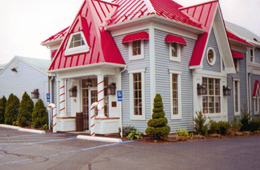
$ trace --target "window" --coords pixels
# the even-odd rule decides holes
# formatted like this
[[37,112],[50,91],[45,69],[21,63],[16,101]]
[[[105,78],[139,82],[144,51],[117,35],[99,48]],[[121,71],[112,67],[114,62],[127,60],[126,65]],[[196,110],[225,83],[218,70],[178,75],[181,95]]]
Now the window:
[[202,83],[206,86],[207,92],[207,94],[206,95],[202,95],[203,103],[203,113],[210,113],[208,114],[217,113],[221,113],[221,105],[220,88],[220,79],[208,78],[203,78]]
[[255,62],[254,55],[254,49],[252,48],[248,48],[248,60],[251,62]]
[[234,86],[233,84],[234,94],[234,111],[235,115],[240,115],[240,83],[239,79],[234,79],[233,82]]
[[209,64],[210,65],[214,65],[216,61],[216,55],[214,49],[210,47],[209,49],[208,47],[207,54],[207,60]]
[[133,120],[145,120],[145,91],[144,76],[145,68],[139,68],[135,69],[128,69],[129,76],[130,92],[130,119]]
[[144,59],[144,41],[142,40],[135,40],[137,41],[133,41],[129,43],[130,48],[129,49],[129,58],[130,62],[132,60]]
[[171,43],[169,44],[170,46],[170,53],[169,51],[170,56],[170,60],[173,61],[179,61],[180,63],[181,59],[181,51],[180,46],[181,48],[180,44],[175,43]]
[[87,52],[89,51],[89,47],[85,39],[83,32],[79,32],[71,34],[65,51],[65,55],[70,55],[80,53]]
[[253,98],[254,104],[254,115],[259,115],[260,111],[260,97],[259,90],[256,91],[258,91],[254,99]]
[[181,119],[182,116],[181,111],[182,113],[181,96],[181,72],[179,71],[171,70],[171,69],[169,70],[170,74],[170,86],[171,92],[170,90],[171,100],[171,118],[174,119]]
[[234,58],[234,62],[235,66],[237,72],[239,72],[239,67],[240,59],[236,58]]

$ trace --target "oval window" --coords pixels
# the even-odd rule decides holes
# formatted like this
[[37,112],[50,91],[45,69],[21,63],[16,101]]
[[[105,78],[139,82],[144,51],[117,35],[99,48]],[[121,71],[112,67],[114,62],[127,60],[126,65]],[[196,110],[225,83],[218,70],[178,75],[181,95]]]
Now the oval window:
[[215,52],[213,48],[209,48],[207,52],[207,60],[210,65],[214,65],[215,63],[216,57],[215,56]]

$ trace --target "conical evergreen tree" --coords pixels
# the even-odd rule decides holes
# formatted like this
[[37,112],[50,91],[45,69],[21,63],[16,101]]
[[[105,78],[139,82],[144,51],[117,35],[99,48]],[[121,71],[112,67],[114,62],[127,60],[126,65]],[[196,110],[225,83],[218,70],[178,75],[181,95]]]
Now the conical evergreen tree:
[[168,121],[166,117],[165,119],[165,112],[164,114],[162,99],[160,94],[156,94],[153,105],[154,105],[152,117],[147,123],[148,127],[145,131],[146,134],[152,136],[156,139],[161,139],[159,138],[165,137],[169,134],[170,130],[170,128],[171,127],[167,126]]
[[19,107],[20,102],[19,98],[15,95],[14,95],[11,93],[8,98],[6,105],[5,116],[5,124],[13,124],[13,122],[17,120],[17,118]]
[[4,123],[5,117],[6,101],[7,103],[5,96],[3,96],[0,100],[0,123]]
[[48,114],[45,106],[44,105],[42,100],[40,98],[36,103],[34,108],[33,111],[32,116],[33,126],[36,128],[42,127],[43,125],[48,124]]
[[18,126],[29,126],[31,122],[32,114],[34,106],[34,104],[32,100],[29,95],[25,92],[23,93],[25,94],[23,94],[19,109],[18,118],[17,116]]

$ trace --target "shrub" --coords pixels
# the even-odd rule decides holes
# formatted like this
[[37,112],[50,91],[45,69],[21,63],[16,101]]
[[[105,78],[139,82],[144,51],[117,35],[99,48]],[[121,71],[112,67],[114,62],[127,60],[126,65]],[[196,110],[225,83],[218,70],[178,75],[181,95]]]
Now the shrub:
[[241,126],[240,131],[249,131],[249,122],[251,118],[250,113],[245,112],[247,111],[242,111],[242,115],[240,120]]
[[206,122],[206,116],[202,114],[202,111],[200,111],[196,112],[198,111],[195,112],[196,116],[194,120],[195,124],[194,128],[195,132],[195,133],[199,134],[200,133],[202,135],[207,136],[208,132],[208,130]]
[[249,130],[253,132],[259,130],[260,130],[260,119],[254,119],[250,121],[249,124]]
[[42,127],[44,124],[48,124],[48,114],[42,100],[40,98],[36,103],[34,108],[33,110],[32,117],[33,127],[38,128]]
[[25,92],[23,93],[25,94],[23,94],[19,109],[18,118],[17,116],[18,126],[29,126],[32,118],[32,114],[34,105],[32,100],[29,95]]
[[231,121],[231,126],[234,131],[239,131],[241,127],[241,124],[238,122],[236,117],[234,117],[232,123]]
[[12,124],[15,120],[16,122],[17,118],[19,107],[20,101],[16,95],[14,95],[11,93],[8,98],[6,105],[5,116],[5,124]]
[[140,132],[135,130],[131,130],[131,131],[126,138],[131,140],[135,138],[140,139],[141,139],[143,134]]
[[[136,130],[137,129],[133,126],[126,126],[124,127],[123,125],[123,134],[124,134],[128,135],[132,130]],[[119,129],[119,133],[121,133],[121,127],[117,128]]]
[[0,123],[4,123],[5,117],[6,101],[7,103],[5,96],[3,96],[0,100]]
[[192,138],[191,139],[193,138],[193,134],[191,133],[190,135],[187,131],[185,127],[182,131],[182,129],[177,129],[176,131],[179,136],[184,136],[188,138]]
[[160,94],[156,94],[153,105],[154,106],[153,110],[152,119],[150,119],[147,123],[148,127],[145,131],[146,134],[152,136],[156,139],[160,139],[160,138],[168,136],[168,135],[170,131],[170,127],[168,126],[167,125],[168,121],[166,117],[165,119],[165,112],[164,114],[162,99]]
[[46,124],[44,124],[41,128],[41,130],[47,130],[48,129],[48,125]]
[[231,127],[230,123],[228,122],[221,121],[217,122],[212,120],[210,122],[210,128],[209,128],[211,133],[217,133],[222,135],[226,135],[227,131],[227,129]]

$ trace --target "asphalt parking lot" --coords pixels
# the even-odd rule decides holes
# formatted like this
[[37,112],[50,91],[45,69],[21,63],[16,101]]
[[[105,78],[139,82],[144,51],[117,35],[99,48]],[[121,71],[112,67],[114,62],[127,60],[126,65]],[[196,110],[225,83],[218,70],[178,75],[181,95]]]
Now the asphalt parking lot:
[[36,169],[85,169],[89,170],[110,169],[183,169],[260,169],[260,163],[259,159],[260,155],[260,136],[250,137],[246,137],[227,139],[190,142],[166,144],[150,144],[141,142],[125,141],[121,143],[112,143],[91,141],[76,139],[76,134],[60,133],[54,134],[50,133],[42,134],[34,134],[6,128],[0,128],[0,169],[27,169],[25,170]]

